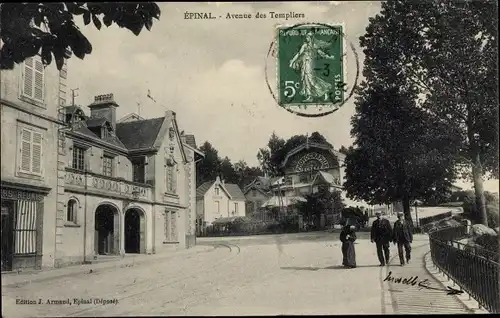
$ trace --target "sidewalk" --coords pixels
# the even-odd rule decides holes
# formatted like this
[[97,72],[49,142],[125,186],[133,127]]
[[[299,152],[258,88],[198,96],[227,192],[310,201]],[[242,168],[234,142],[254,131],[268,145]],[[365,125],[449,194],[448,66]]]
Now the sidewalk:
[[[414,286],[399,283],[384,281],[385,286],[390,292],[394,314],[468,314],[472,313],[458,298],[456,295],[447,295],[446,291],[431,290]],[[399,258],[395,246],[391,244],[391,265],[385,268],[385,272],[386,278],[391,270],[391,276],[397,278],[409,278],[418,276],[416,281],[420,282],[427,279],[430,287],[444,289],[448,286],[453,287],[453,282],[444,285],[429,272],[426,270],[425,257],[430,250],[427,235],[414,235],[414,241],[412,245],[412,261],[403,267],[399,266]]]
[[144,254],[132,255],[128,255],[123,258],[115,258],[100,262],[90,264],[76,265],[59,268],[54,268],[42,270],[32,270],[18,273],[14,272],[10,273],[2,273],[2,288],[7,287],[19,287],[34,282],[40,282],[72,276],[76,276],[93,272],[117,268],[129,267],[139,265],[148,262],[163,261],[177,259],[185,259],[192,255],[212,251],[215,246],[203,246],[197,245],[191,248],[175,251],[171,250],[156,254],[148,255]]

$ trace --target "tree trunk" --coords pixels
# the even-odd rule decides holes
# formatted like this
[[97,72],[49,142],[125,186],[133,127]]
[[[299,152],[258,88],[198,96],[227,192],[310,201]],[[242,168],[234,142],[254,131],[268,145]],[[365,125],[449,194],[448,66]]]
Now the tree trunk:
[[413,224],[412,217],[411,213],[410,200],[408,197],[404,197],[402,201],[403,207],[404,216],[405,220],[412,226],[413,229]]
[[475,208],[476,213],[475,218],[477,224],[482,224],[488,226],[488,220],[487,216],[485,200],[483,184],[483,171],[482,164],[480,158],[479,153],[475,153],[472,169],[474,186],[475,196],[476,210]]

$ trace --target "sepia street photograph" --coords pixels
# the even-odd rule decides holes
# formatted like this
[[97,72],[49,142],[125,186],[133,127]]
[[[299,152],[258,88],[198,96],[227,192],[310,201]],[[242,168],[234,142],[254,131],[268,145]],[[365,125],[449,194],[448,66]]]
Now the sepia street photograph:
[[1,2],[0,7],[1,203],[1,244],[2,318],[52,317],[359,315],[500,314],[498,3],[492,0],[353,1],[162,2]]

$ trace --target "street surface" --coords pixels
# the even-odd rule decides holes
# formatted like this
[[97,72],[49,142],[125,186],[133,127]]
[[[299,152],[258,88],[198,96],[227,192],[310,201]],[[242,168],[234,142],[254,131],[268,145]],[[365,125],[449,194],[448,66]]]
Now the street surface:
[[[389,267],[379,267],[375,247],[369,240],[369,233],[359,233],[356,247],[357,269],[345,269],[340,266],[342,258],[338,233],[312,232],[307,233],[241,238],[210,238],[198,239],[199,245],[219,245],[209,252],[175,258],[155,260],[155,256],[151,256],[151,262],[133,266],[98,271],[19,286],[2,288],[3,317],[96,316],[147,315],[262,315],[297,314],[375,314],[436,312],[457,313],[464,312],[450,296],[440,292],[428,293],[424,290],[410,290],[383,281],[390,269],[394,275],[406,276],[407,267],[400,267],[395,258]],[[416,236],[414,244],[415,256],[407,276],[416,274],[426,275],[422,260],[424,251],[428,251],[427,236]],[[423,299],[419,304],[411,305],[412,300],[404,295],[414,298],[417,293]],[[447,307],[434,309],[432,302],[444,303],[440,298],[448,302]],[[16,300],[32,301],[37,304],[16,304]],[[396,256],[396,248],[391,245],[392,257]],[[70,304],[54,304],[69,299]]]

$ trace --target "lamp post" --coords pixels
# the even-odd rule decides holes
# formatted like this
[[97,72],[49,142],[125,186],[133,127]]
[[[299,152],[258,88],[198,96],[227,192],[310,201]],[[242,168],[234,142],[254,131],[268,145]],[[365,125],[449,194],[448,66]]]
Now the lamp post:
[[419,200],[415,200],[414,204],[415,208],[415,213],[416,223],[417,229],[419,226],[418,211],[418,207],[417,209],[418,204],[422,204],[421,203]]

